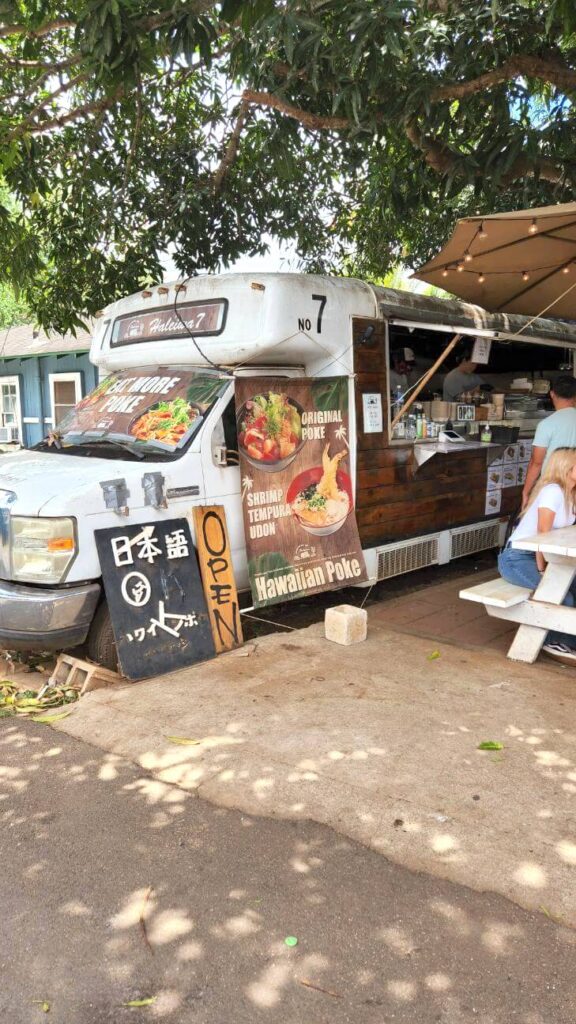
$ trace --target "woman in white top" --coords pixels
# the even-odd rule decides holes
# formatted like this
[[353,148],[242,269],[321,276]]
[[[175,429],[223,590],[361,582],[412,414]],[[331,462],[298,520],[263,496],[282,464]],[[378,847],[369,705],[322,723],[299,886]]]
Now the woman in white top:
[[[499,555],[498,568],[502,577],[512,583],[535,590],[547,565],[543,554],[519,550],[511,548],[511,541],[572,525],[576,522],[576,448],[561,448],[553,452],[540,479],[531,493],[518,524],[512,533],[506,546]],[[576,637],[550,630],[543,648],[547,653],[576,660]],[[571,607],[575,605],[575,595],[569,590],[563,603]]]

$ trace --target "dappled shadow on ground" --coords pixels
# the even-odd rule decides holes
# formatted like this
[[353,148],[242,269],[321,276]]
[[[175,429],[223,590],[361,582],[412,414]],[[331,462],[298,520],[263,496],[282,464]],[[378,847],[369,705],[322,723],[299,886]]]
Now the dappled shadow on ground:
[[[0,1017],[13,1024],[43,1019],[40,999],[50,1002],[50,1020],[64,1024],[103,1024],[145,1019],[173,1024],[265,1022],[272,1024],[388,1024],[462,1024],[472,1020],[487,1024],[572,1024],[576,1016],[576,984],[573,973],[576,934],[545,917],[527,914],[502,898],[477,893],[410,872],[320,826],[306,822],[272,822],[216,808],[175,787],[140,772],[121,758],[94,750],[44,726],[7,719],[0,729],[0,850],[2,854],[0,943],[3,953]],[[121,1005],[138,998],[154,998],[146,1007],[130,1008]],[[562,770],[547,757],[540,757],[543,771]],[[533,741],[535,756],[552,747]],[[299,940],[291,949],[283,941],[290,934]]]

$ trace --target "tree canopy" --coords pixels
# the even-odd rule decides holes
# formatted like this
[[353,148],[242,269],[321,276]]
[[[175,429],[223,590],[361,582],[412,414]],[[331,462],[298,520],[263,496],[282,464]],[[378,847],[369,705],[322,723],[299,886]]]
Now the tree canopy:
[[[241,255],[262,252],[264,233],[295,242],[304,267],[380,277],[400,259],[412,266],[430,257],[446,238],[458,216],[573,199],[576,191],[576,4],[567,0],[285,0],[0,0],[0,279],[19,286],[42,325],[66,329],[107,302],[161,276],[161,255],[169,248],[184,275],[224,267]],[[13,201],[2,202],[3,188]]]

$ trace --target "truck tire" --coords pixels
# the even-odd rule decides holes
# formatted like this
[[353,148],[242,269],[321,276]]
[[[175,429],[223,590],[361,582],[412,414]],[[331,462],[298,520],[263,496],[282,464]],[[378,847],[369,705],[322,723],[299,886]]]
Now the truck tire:
[[103,601],[98,608],[91,625],[86,644],[86,651],[88,658],[98,663],[103,667],[112,671],[118,671],[118,657],[109,610],[106,601]]

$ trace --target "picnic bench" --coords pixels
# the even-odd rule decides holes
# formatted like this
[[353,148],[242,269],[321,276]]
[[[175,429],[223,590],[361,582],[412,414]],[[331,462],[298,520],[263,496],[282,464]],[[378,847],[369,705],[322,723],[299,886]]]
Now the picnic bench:
[[517,549],[543,553],[547,564],[538,587],[532,592],[527,588],[514,585],[501,578],[459,591],[460,598],[484,604],[489,615],[520,624],[507,654],[510,659],[531,663],[536,660],[549,630],[558,630],[576,636],[576,608],[566,607],[562,603],[576,576],[576,525],[540,534],[514,542],[512,546]]

